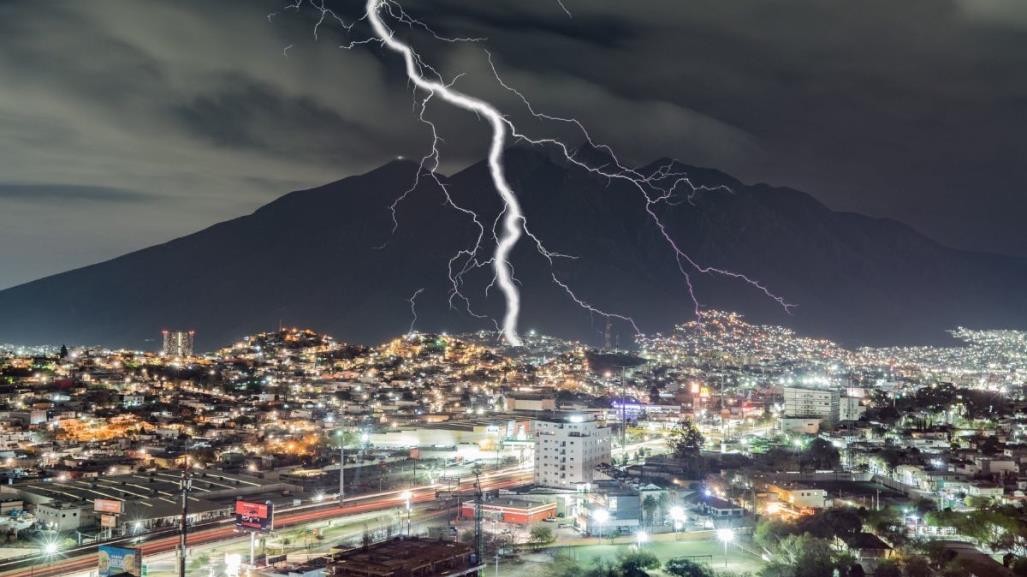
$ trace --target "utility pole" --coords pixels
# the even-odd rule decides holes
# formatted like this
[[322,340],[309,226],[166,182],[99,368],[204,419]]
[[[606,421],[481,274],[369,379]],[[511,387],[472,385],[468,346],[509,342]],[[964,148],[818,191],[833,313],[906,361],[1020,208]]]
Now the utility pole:
[[344,471],[345,459],[344,444],[340,441],[340,462],[339,485],[339,504],[342,505],[344,496]]
[[474,470],[475,480],[475,521],[474,530],[476,562],[484,566],[484,537],[482,529],[483,511],[483,495],[480,482],[479,471],[476,466]]
[[626,457],[627,455],[626,431],[627,429],[625,397],[626,389],[626,367],[621,366],[621,373],[621,436],[622,448],[624,451]]
[[191,475],[189,467],[189,458],[187,454],[185,459],[180,483],[181,497],[180,540],[179,538],[179,577],[186,577],[187,526],[188,504],[188,494],[191,489]]

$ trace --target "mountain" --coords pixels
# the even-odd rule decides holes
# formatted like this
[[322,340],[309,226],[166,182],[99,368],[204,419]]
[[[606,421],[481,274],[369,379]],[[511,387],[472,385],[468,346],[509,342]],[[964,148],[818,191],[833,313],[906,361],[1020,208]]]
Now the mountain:
[[[459,331],[492,327],[467,312],[457,298],[454,310],[449,307],[448,259],[474,241],[477,230],[468,216],[446,205],[441,189],[426,177],[397,208],[398,229],[393,233],[389,205],[413,183],[418,165],[398,160],[370,172],[315,188],[289,193],[246,216],[217,224],[197,233],[100,263],[0,291],[0,342],[100,344],[152,348],[162,328],[196,329],[199,348],[208,349],[281,324],[309,327],[351,342],[372,343],[406,332],[411,320],[409,297],[417,290],[418,329]],[[832,211],[804,192],[762,184],[746,185],[719,171],[673,164],[674,171],[686,171],[696,184],[727,187],[698,193],[690,202],[685,193],[654,206],[671,235],[698,263],[745,273],[797,307],[789,314],[749,284],[716,275],[692,273],[697,295],[704,306],[744,312],[751,321],[780,324],[851,345],[946,343],[945,330],[960,325],[979,328],[1027,328],[1027,260],[948,248],[895,221]],[[644,209],[641,192],[623,183],[601,179],[538,151],[511,148],[506,159],[508,176],[521,198],[531,229],[551,250],[576,257],[556,259],[553,270],[583,300],[602,310],[632,316],[644,332],[664,331],[693,317],[693,307],[672,252]],[[549,266],[525,237],[512,257],[523,301],[521,328],[600,343],[608,321],[577,306],[552,280]],[[500,210],[484,161],[443,179],[457,204],[478,212],[489,230]],[[492,273],[486,268],[466,274],[463,288],[476,311],[499,318],[503,304],[497,289],[484,292]],[[614,336],[626,345],[632,332],[626,322],[611,322]],[[670,164],[658,160],[642,172]]]

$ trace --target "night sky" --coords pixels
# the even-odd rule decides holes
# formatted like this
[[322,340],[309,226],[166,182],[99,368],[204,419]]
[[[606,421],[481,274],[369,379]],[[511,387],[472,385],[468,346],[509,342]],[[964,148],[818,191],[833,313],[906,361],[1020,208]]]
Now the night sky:
[[[492,79],[484,49],[490,51],[501,75],[548,113],[576,116],[633,164],[667,156],[724,170],[748,182],[762,181],[804,189],[833,208],[896,218],[953,247],[1027,256],[1027,3],[1022,0],[868,0],[856,3],[815,0],[563,0],[574,16],[569,18],[554,0],[410,1],[404,6],[445,34],[488,37],[476,44],[439,44],[421,34],[412,38],[437,68],[468,92],[493,100],[514,118],[524,118],[524,106]],[[248,212],[281,194],[370,169],[400,155],[423,155],[429,134],[413,112],[411,93],[395,56],[377,46],[340,50],[347,36],[327,23],[314,40],[315,10],[283,11],[284,1],[217,1],[95,0],[42,2],[0,1],[0,289],[164,241]],[[486,126],[440,102],[428,110],[443,132],[445,169],[458,169],[483,157]],[[346,15],[362,11],[362,2],[326,2]],[[351,37],[367,36],[358,25]]]

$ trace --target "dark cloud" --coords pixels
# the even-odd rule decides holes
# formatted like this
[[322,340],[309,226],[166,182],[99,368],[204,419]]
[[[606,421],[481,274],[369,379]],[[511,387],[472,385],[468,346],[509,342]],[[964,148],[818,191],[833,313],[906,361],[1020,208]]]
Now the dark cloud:
[[[763,181],[805,189],[836,208],[898,218],[953,246],[1027,255],[1021,219],[1027,212],[1027,145],[1022,137],[1027,128],[1027,4],[1019,0],[874,0],[834,4],[815,0],[662,1],[564,0],[574,16],[568,18],[554,0],[411,0],[406,7],[447,35],[488,37],[481,45],[433,43],[424,34],[402,29],[448,78],[465,71],[457,86],[499,103],[513,118],[526,119],[523,103],[494,83],[482,48],[489,49],[505,79],[550,113],[581,118],[594,134],[636,164],[667,156],[724,169],[748,181]],[[0,2],[0,175],[10,183],[64,183],[54,188],[0,190],[0,288],[147,245],[247,212],[291,188],[316,185],[371,168],[398,155],[420,156],[427,142],[426,126],[418,122],[398,59],[376,46],[340,51],[347,34],[327,24],[313,37],[316,12],[284,10],[284,0],[201,1],[101,0],[40,5],[29,0]],[[480,158],[485,134],[479,119],[435,102],[428,109],[445,139],[443,161],[449,171]],[[329,2],[342,12],[354,16],[363,2]],[[572,133],[524,121],[532,130]]]
[[157,200],[154,195],[116,188],[82,185],[0,183],[0,201],[6,200],[33,203],[81,203],[96,202],[107,203],[138,202],[146,200]]

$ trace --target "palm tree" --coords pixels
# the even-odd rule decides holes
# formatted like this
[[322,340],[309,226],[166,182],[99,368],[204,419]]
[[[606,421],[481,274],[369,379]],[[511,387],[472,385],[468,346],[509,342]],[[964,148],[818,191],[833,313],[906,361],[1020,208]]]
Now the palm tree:
[[651,527],[653,523],[653,517],[659,505],[657,499],[652,496],[654,495],[648,495],[643,499],[642,508],[644,512],[644,516],[648,521],[649,526]]
[[660,514],[661,522],[666,519],[669,511],[669,498],[667,492],[661,492],[658,497],[657,500],[658,505]]

